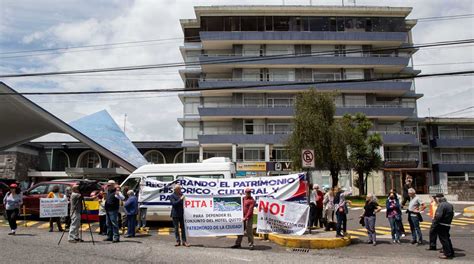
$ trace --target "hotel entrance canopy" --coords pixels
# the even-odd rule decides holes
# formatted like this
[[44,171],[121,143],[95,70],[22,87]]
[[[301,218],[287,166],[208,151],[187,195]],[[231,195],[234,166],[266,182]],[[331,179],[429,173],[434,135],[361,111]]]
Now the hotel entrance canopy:
[[0,81],[0,151],[28,142],[32,140],[50,133],[64,133],[69,135],[80,141],[129,172],[133,171],[140,166],[147,164],[146,160],[143,156],[118,126],[109,114],[104,110],[79,119],[68,124],[17,92],[13,89]]

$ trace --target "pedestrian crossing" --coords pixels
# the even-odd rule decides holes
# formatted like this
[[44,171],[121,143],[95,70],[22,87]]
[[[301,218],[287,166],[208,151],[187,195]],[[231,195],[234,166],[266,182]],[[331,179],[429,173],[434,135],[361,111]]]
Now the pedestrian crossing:
[[[474,218],[462,217],[457,218],[453,219],[452,224],[451,222],[452,227],[464,227],[470,225],[474,225]],[[357,239],[363,237],[367,237],[367,231],[364,227],[359,229],[353,230],[348,230],[347,232],[351,237],[353,239]],[[389,227],[377,226],[375,229],[377,235],[385,236],[389,236],[390,239],[391,235],[391,230]],[[429,230],[431,226],[431,222],[420,222],[420,228],[422,231],[425,230]],[[403,224],[404,227],[407,235],[410,234],[410,228],[409,224]]]

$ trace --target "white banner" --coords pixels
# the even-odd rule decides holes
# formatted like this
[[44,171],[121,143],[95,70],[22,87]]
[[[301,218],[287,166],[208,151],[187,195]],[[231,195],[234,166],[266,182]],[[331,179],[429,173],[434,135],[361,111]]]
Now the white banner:
[[232,235],[242,235],[244,230],[242,218],[243,218],[243,214],[242,197],[233,197],[191,196],[185,196],[184,205],[184,218],[186,233],[189,237],[223,236]]
[[[173,182],[182,186],[182,191],[184,195],[207,196],[243,196],[245,188],[251,188],[253,198],[268,196],[281,200],[302,201],[306,200],[306,188],[305,175],[302,173],[280,176],[244,178],[238,179],[205,179],[186,177],[181,178]],[[168,183],[150,179],[142,180],[140,189],[139,202],[148,207],[153,206],[170,205],[169,198],[173,191],[172,186]]]
[[310,206],[293,202],[289,202],[281,201],[269,198],[261,197],[258,202],[258,210],[257,233],[269,234],[270,233],[284,234],[299,235],[303,235],[307,227],[309,212],[309,207]]
[[68,214],[68,203],[67,198],[40,198],[40,218],[59,217],[67,216]]

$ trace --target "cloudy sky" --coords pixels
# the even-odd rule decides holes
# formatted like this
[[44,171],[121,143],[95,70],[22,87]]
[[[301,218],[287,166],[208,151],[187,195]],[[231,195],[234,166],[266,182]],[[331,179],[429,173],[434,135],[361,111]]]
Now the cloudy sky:
[[[251,0],[80,0],[0,0],[0,74],[70,70],[182,62],[179,50],[183,35],[178,21],[182,18],[194,18],[193,6],[199,5],[268,4],[309,4],[310,0]],[[123,127],[125,113],[127,116],[126,133],[133,140],[182,140],[182,130],[176,119],[182,115],[182,104],[175,94],[142,94],[132,95],[30,96],[32,100],[67,122],[103,109],[108,110],[118,124]],[[91,74],[76,76],[33,77],[25,78],[5,78],[1,80],[20,92],[41,91],[69,91],[176,88],[184,86],[176,68],[141,71]],[[418,102],[419,116],[440,116],[457,110],[474,106],[474,80],[473,75],[416,80],[416,91],[425,95]],[[415,67],[422,70],[423,74],[473,69],[474,50],[472,46],[436,48],[419,50],[414,57]],[[388,0],[366,1],[357,0],[357,5],[412,6],[413,11],[409,18],[434,17],[474,13],[474,0],[447,1],[443,0],[427,0],[405,1]],[[469,39],[474,37],[474,18],[424,22],[418,23],[413,32],[415,44],[450,40]],[[163,40],[122,45],[54,51],[42,51],[34,53],[11,53],[19,51],[46,49],[139,41],[144,40]],[[341,0],[333,1],[312,0],[313,4],[341,5]],[[457,116],[474,117],[474,108],[461,112]],[[42,140],[64,140],[57,135],[50,135]]]

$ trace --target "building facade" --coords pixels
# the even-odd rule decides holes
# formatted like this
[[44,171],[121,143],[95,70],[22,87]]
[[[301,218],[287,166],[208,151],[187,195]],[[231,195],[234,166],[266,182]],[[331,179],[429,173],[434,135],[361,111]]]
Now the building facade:
[[[412,8],[378,7],[283,6],[212,6],[208,7],[195,7],[196,18],[180,20],[184,35],[184,45],[180,48],[187,66],[180,72],[188,92],[180,95],[184,108],[184,116],[178,120],[183,127],[184,158],[188,162],[200,161],[208,157],[225,156],[236,162],[239,175],[244,176],[264,175],[292,169],[285,148],[285,140],[292,131],[294,95],[309,88],[314,88],[320,91],[338,92],[336,99],[337,117],[346,114],[365,113],[374,123],[373,130],[382,134],[384,142],[383,150],[385,162],[385,170],[373,178],[368,189],[379,193],[392,188],[399,188],[407,174],[414,176],[420,187],[419,192],[427,192],[425,187],[430,178],[429,169],[424,169],[420,144],[416,101],[423,95],[416,93],[412,77],[420,73],[409,65],[415,49],[405,48],[412,46],[411,30],[417,21],[406,19]],[[319,183],[330,184],[329,172],[315,171],[313,175]],[[342,185],[351,185],[352,177],[350,172],[341,175]],[[408,77],[402,80],[371,81],[375,79],[387,78]]]

